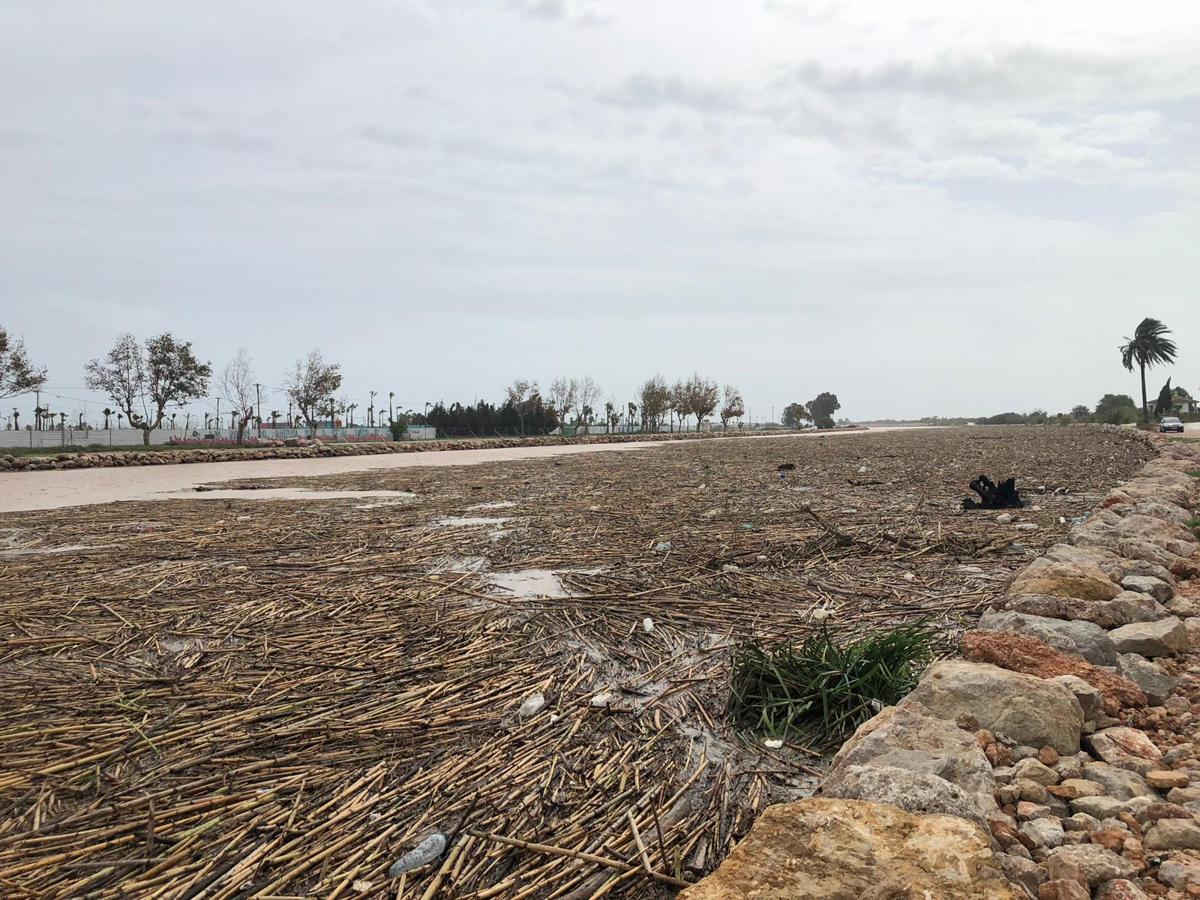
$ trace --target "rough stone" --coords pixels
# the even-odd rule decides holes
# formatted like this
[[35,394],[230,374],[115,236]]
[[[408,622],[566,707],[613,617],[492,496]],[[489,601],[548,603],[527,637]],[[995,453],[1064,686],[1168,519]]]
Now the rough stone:
[[1019,574],[1009,589],[1012,594],[1041,594],[1099,601],[1114,599],[1120,592],[1120,588],[1098,567],[1084,563],[1060,562],[1043,557],[1035,561]]
[[1079,881],[1071,879],[1054,879],[1042,883],[1039,887],[1038,900],[1091,900],[1091,894],[1086,885]]
[[1173,597],[1174,592],[1170,584],[1161,579],[1139,575],[1126,575],[1121,581],[1121,586],[1126,590],[1146,594],[1150,596],[1159,603],[1165,603]]
[[[1073,675],[1091,685],[1102,694],[1104,711],[1110,715],[1116,715],[1122,707],[1141,707],[1146,705],[1146,697],[1137,684],[1091,664],[1081,658],[1058,651],[1032,636],[978,631],[970,631],[963,635],[962,652],[966,659],[990,664],[1044,679],[1057,681],[1056,675]],[[1082,712],[1084,702],[1077,697]]]
[[1095,894],[1096,900],[1149,900],[1147,894],[1132,881],[1125,879],[1118,879],[1102,883]]
[[1153,761],[1161,759],[1162,753],[1144,731],[1124,726],[1114,726],[1094,733],[1086,737],[1086,744],[1092,754],[1105,762],[1112,764],[1129,757]]
[[1134,622],[1155,620],[1161,616],[1151,598],[1145,595],[1132,595],[1125,592],[1110,601],[1091,601],[1074,598],[1024,594],[1000,596],[995,603],[995,609],[1061,620],[1091,622],[1104,629],[1110,629]]
[[1154,622],[1132,623],[1110,631],[1109,636],[1120,653],[1138,653],[1147,657],[1174,655],[1186,649],[1188,645],[1187,632],[1179,618],[1173,616]]
[[1172,819],[1160,819],[1147,829],[1144,839],[1144,844],[1147,850],[1157,850],[1200,849],[1200,824],[1193,819]]
[[1098,820],[1113,816],[1123,809],[1124,805],[1122,801],[1106,796],[1099,795],[1095,796],[1086,796],[1070,801],[1070,808],[1075,813],[1084,813]]
[[1044,786],[1049,786],[1057,783],[1059,779],[1058,773],[1044,764],[1035,757],[1019,761],[1014,767],[1014,777],[1018,782],[1024,778],[1038,783]]
[[890,806],[860,801],[815,798],[767,807],[746,836],[713,874],[679,893],[680,900],[746,900],[752,898],[851,900],[873,897],[944,897],[962,900],[1018,900],[980,826],[967,820],[943,815],[915,816]]
[[1089,885],[1096,886],[1103,882],[1116,879],[1133,877],[1137,872],[1133,864],[1114,853],[1094,844],[1079,844],[1060,847],[1051,852],[1047,859],[1047,871],[1050,878],[1055,878],[1057,873],[1064,871],[1081,873]]
[[934,715],[951,720],[964,713],[973,715],[982,727],[1021,743],[1036,746],[1051,745],[1060,753],[1077,753],[1083,720],[1081,706],[1066,686],[991,665],[954,660],[937,663],[928,670],[914,690],[902,704],[919,703]]
[[1119,655],[1118,670],[1120,676],[1134,682],[1142,689],[1151,705],[1158,706],[1174,693],[1177,685],[1176,679],[1169,675],[1161,666],[1148,660],[1142,655],[1135,653],[1123,653]]
[[822,785],[822,796],[850,800],[860,800],[892,805],[914,814],[940,813],[975,820],[982,825],[986,823],[976,799],[957,786],[937,776],[891,766],[872,765],[866,766],[847,766],[835,786]]
[[[1097,713],[1102,712],[1104,700],[1103,696],[1097,688],[1078,676],[1074,675],[1060,675],[1050,678],[1049,680],[1062,684],[1072,691],[1081,706],[1085,721],[1094,721]],[[1113,708],[1118,708],[1116,703]]]
[[1031,896],[1037,896],[1039,886],[1046,878],[1044,868],[1031,860],[1015,854],[1005,853],[999,853],[995,855],[1003,872],[1010,881],[1019,885],[1029,892]]
[[1122,801],[1141,796],[1156,797],[1155,792],[1137,772],[1128,771],[1106,763],[1094,763],[1084,767],[1085,778],[1103,786],[1108,796]]
[[1160,864],[1157,877],[1160,882],[1176,889],[1183,890],[1189,885],[1200,885],[1200,860],[1184,855],[1176,855],[1169,858]]
[[1035,847],[1043,847],[1052,849],[1062,845],[1064,840],[1064,831],[1059,820],[1049,817],[1025,821],[1020,827],[1019,832]]
[[1186,787],[1190,781],[1189,775],[1185,771],[1165,770],[1152,770],[1145,776],[1146,782],[1152,787],[1159,790],[1169,790],[1173,788],[1179,788]]
[[954,722],[932,716],[918,703],[909,703],[904,706],[888,707],[862,725],[837,753],[823,782],[822,791],[832,796],[841,796],[840,785],[849,767],[866,765],[898,768],[938,777],[960,788],[973,798],[977,809],[976,818],[980,818],[995,810],[993,770],[974,735],[957,727]]
[[983,630],[1030,635],[1053,647],[1068,653],[1075,653],[1095,665],[1114,666],[1118,663],[1115,646],[1105,630],[1092,622],[1069,621],[1008,611],[1004,612],[990,611],[981,617],[977,627]]
[[1054,796],[1064,800],[1071,801],[1084,797],[1104,795],[1104,788],[1096,782],[1080,778],[1065,779],[1059,784],[1047,788],[1048,792]]
[[1180,618],[1186,618],[1200,616],[1200,595],[1178,595],[1165,604],[1168,610]]

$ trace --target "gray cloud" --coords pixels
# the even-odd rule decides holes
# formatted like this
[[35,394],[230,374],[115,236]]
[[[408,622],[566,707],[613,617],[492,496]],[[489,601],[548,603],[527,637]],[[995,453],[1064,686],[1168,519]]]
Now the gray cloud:
[[[493,396],[514,375],[592,374],[621,402],[648,373],[704,371],[739,385],[759,412],[833,388],[851,416],[971,412],[1038,406],[1063,408],[1133,386],[1111,349],[1139,316],[1154,313],[1175,328],[1182,347],[1200,346],[1193,236],[1200,224],[1194,23],[1187,16],[1116,19],[1088,4],[1070,35],[1047,25],[1040,4],[948,11],[929,0],[837,4],[784,0],[711,10],[687,2],[407,0],[360,4],[267,0],[238,12],[172,0],[132,0],[127,16],[84,4],[68,31],[43,4],[10,4],[0,11],[0,197],[0,289],[5,319],[63,387],[79,388],[82,364],[122,332],[171,327],[219,365],[238,342],[249,345],[264,384],[314,344],[345,363],[348,393],[394,389],[408,406],[435,397]],[[979,321],[1000,321],[1022,336],[1019,352],[993,363],[978,348]],[[1200,392],[1200,371],[1183,363],[1175,380]]]

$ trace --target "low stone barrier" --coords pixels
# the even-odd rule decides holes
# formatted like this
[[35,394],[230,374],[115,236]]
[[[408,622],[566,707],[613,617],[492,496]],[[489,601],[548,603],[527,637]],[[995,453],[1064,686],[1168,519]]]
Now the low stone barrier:
[[934,664],[907,698],[864,723],[836,755],[815,798],[770,807],[716,872],[681,893],[682,900],[732,900],[736,898],[914,898],[1080,900],[1200,897],[1200,743],[1192,743],[1200,729],[1200,658],[1189,653],[1200,637],[1200,540],[1191,524],[1199,501],[1200,445],[1155,440],[1159,454],[1057,545],[1021,572],[962,642],[962,657]]
[[[287,459],[479,449],[494,449],[583,444],[628,443],[744,437],[767,437],[790,433],[777,431],[747,434],[743,432],[686,432],[643,434],[623,434],[568,437],[531,437],[395,442],[324,443],[319,440],[276,442],[272,445],[234,448],[182,448],[174,450],[95,452],[66,452],[51,456],[30,456],[0,455],[0,471],[25,471],[240,461],[270,459]],[[860,429],[840,428],[838,432]]]

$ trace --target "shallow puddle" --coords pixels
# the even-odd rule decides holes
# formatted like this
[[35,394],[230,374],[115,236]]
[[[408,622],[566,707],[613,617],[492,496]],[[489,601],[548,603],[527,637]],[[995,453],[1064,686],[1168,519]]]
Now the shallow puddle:
[[[151,499],[172,499],[227,500],[231,499],[252,500],[319,500],[385,498],[397,498],[410,499],[416,496],[413,492],[389,490],[323,490],[289,487],[285,488],[269,488],[197,490],[166,493],[154,495]],[[357,508],[368,508],[384,504],[371,504]]]
[[464,527],[501,525],[511,521],[511,517],[479,517],[457,516],[447,516],[435,520],[434,525],[441,527]]

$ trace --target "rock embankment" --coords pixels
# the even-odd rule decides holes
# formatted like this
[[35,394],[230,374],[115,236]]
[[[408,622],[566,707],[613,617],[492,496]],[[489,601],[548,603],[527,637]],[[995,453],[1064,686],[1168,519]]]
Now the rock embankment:
[[687,432],[659,434],[623,434],[568,437],[549,436],[402,442],[380,441],[353,443],[326,443],[319,440],[298,439],[269,442],[252,446],[223,448],[187,448],[137,451],[62,452],[56,455],[30,456],[0,455],[0,472],[180,464],[275,459],[291,459],[458,450],[480,450],[576,444],[629,443],[633,442],[708,439],[725,437],[776,436],[782,432],[745,433],[746,432]]
[[1040,900],[1125,900],[1200,897],[1200,541],[1191,525],[1200,502],[1200,446],[1163,442],[1157,459],[1106,499],[1101,508],[1024,571],[962,641],[962,658],[934,664],[909,696],[863,725],[837,754],[816,798],[770,808],[717,872],[682,893],[683,900],[731,900],[735,898],[1036,898]]

